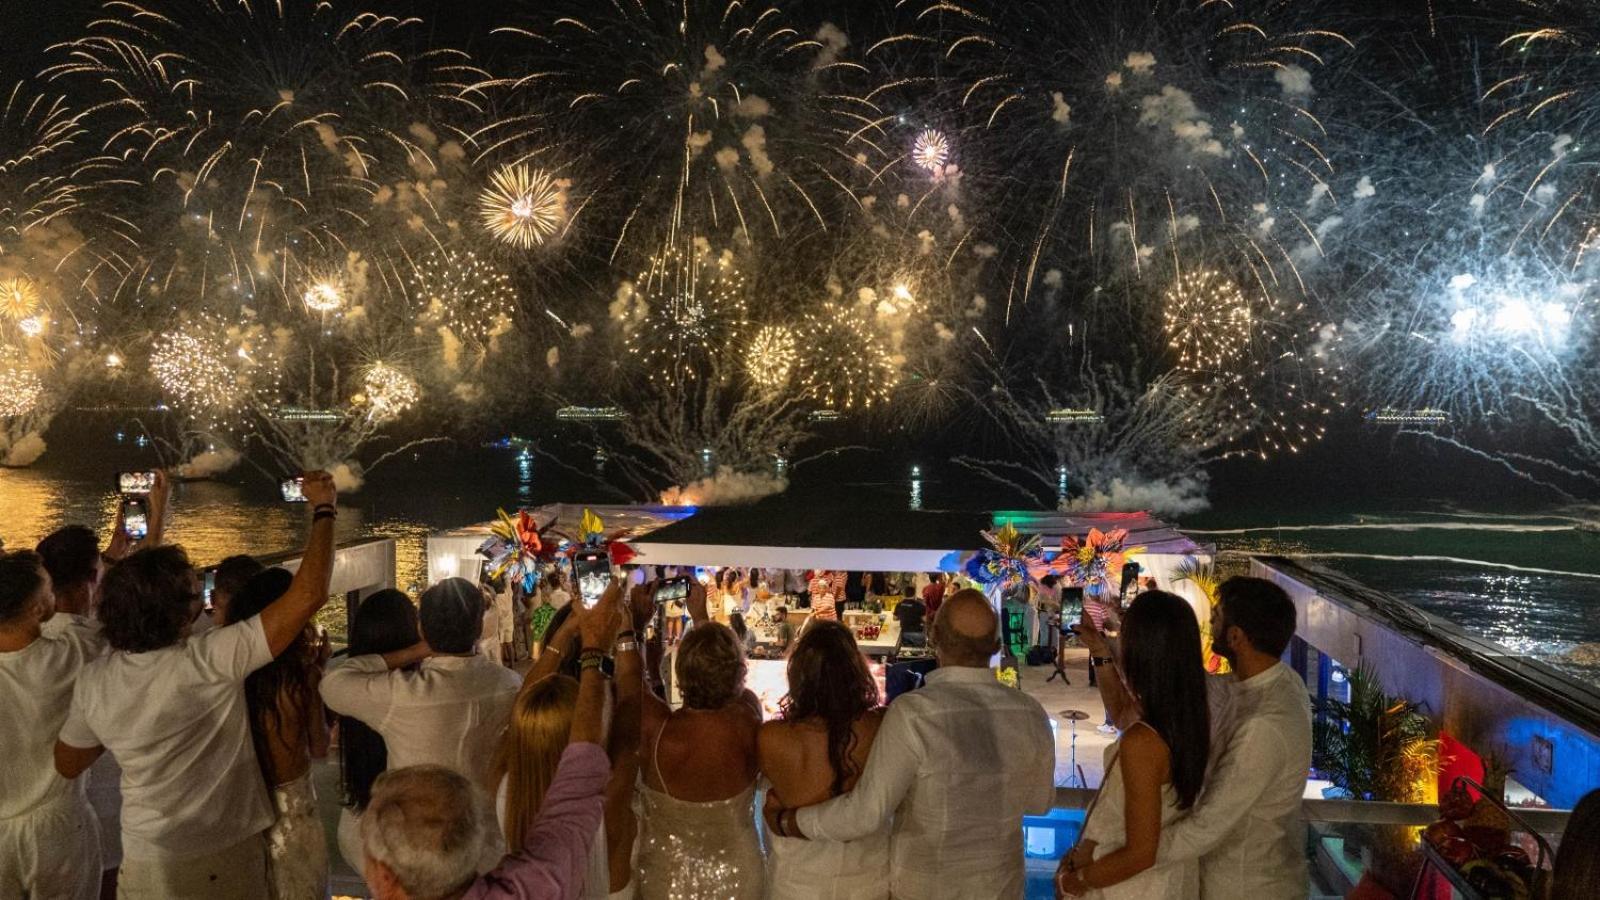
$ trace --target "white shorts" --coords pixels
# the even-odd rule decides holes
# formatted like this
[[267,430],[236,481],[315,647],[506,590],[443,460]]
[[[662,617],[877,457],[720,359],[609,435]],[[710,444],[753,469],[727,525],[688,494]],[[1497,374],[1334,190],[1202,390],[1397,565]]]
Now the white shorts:
[[64,797],[36,808],[20,816],[0,821],[0,897],[36,900],[97,900],[101,879],[99,824],[81,791],[72,790]]

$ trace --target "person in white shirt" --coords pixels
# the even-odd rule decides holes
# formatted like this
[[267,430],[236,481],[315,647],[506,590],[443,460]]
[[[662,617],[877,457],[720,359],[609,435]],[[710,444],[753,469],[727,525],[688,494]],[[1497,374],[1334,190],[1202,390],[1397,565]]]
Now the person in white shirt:
[[970,900],[974,898],[1022,898],[1024,890],[1022,815],[1047,813],[1054,800],[1054,740],[1047,715],[1036,699],[999,683],[988,662],[999,649],[998,616],[979,591],[965,589],[943,603],[929,636],[940,666],[927,676],[925,688],[901,696],[890,706],[859,781],[850,793],[804,809],[766,809],[767,825],[777,836],[849,841],[868,837],[893,818],[890,846],[890,896],[911,900]]
[[[1221,584],[1211,618],[1212,650],[1228,660],[1233,674],[1208,678],[1213,735],[1212,760],[1204,790],[1188,816],[1163,830],[1157,865],[1200,859],[1201,898],[1223,900],[1236,897],[1306,898],[1309,893],[1302,800],[1311,759],[1312,723],[1308,694],[1301,677],[1280,661],[1295,631],[1296,609],[1283,589],[1265,579],[1236,577]],[[1121,723],[1132,707],[1117,678],[1101,678],[1100,687],[1108,708]],[[1081,867],[1097,855],[1094,846],[1082,846],[1062,867]],[[1111,650],[1092,633],[1086,642],[1093,658],[1108,657]]]
[[[484,602],[479,588],[462,578],[447,578],[422,594],[419,619],[422,641],[407,650],[343,659],[330,667],[320,685],[326,706],[339,713],[361,720],[384,738],[390,770],[428,764],[450,767],[480,785],[486,783],[493,755],[508,721],[522,678],[515,672],[477,653]],[[403,670],[414,663],[420,663],[415,672]]]
[[110,652],[86,666],[76,685],[70,712],[55,746],[55,767],[63,777],[76,778],[108,749],[122,769],[122,840],[124,856],[117,889],[122,900],[230,897],[248,900],[267,897],[265,829],[274,819],[251,740],[243,683],[249,674],[289,647],[328,598],[333,557],[334,491],[331,476],[317,472],[304,475],[305,493],[313,511],[310,540],[289,590],[258,616],[190,638],[189,628],[201,609],[200,581],[182,548],[164,547],[137,551],[108,571],[101,589],[100,614]]
[[85,795],[82,784],[62,779],[53,766],[53,744],[67,715],[74,685],[86,662],[99,655],[104,643],[99,627],[76,615],[57,614],[50,579],[38,554],[24,551],[0,555],[0,709],[6,710],[6,723],[0,732],[0,838],[0,897],[40,897],[87,900],[100,896],[101,872],[100,824]]

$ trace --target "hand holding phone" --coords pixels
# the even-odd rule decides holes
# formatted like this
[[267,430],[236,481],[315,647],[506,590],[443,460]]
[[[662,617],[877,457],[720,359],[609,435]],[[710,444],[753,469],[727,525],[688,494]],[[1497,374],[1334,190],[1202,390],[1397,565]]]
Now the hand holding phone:
[[604,593],[611,579],[611,568],[609,554],[603,550],[580,550],[573,557],[573,570],[580,601],[587,608],[593,609]]
[[687,598],[691,581],[690,577],[676,577],[662,580],[657,585],[654,592],[654,602],[658,605],[674,602],[683,602]]
[[146,502],[139,497],[126,497],[122,502],[120,516],[124,533],[129,540],[137,542],[145,539],[149,532],[149,523],[148,508]]

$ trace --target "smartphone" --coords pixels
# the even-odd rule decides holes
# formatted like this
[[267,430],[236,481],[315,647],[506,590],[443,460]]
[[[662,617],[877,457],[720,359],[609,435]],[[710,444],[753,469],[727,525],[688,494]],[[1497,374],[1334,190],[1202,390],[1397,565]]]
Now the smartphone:
[[208,613],[214,611],[213,598],[215,587],[215,571],[208,571],[204,574],[203,585],[203,600],[204,610]]
[[143,540],[148,534],[148,513],[145,501],[137,497],[127,497],[122,501],[121,512],[124,531],[128,538],[135,541]]
[[297,477],[282,481],[280,488],[283,501],[294,503],[307,503],[303,488],[303,478]]
[[683,602],[687,598],[692,580],[688,577],[667,578],[660,582],[655,589],[653,600],[657,605],[672,602]]
[[599,601],[609,584],[611,573],[609,554],[602,550],[580,550],[573,558],[574,578],[578,588],[580,600],[586,608],[593,608]]
[[125,495],[147,495],[153,490],[157,474],[153,471],[119,472],[117,479],[119,493]]

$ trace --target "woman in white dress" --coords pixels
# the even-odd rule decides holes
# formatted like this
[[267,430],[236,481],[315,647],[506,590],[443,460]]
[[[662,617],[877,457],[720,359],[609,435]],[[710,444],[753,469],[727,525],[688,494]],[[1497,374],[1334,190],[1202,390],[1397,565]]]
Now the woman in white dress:
[[[325,758],[330,744],[325,712],[318,690],[325,658],[326,639],[309,626],[272,662],[247,676],[244,686],[255,753],[271,795],[276,818],[267,833],[269,886],[274,900],[320,900],[329,896],[329,863],[326,840],[310,778],[311,758]],[[234,596],[227,609],[227,624],[235,624],[260,613],[287,591],[294,577],[284,569],[273,567],[256,575]]]
[[[758,759],[769,788],[767,802],[783,808],[802,807],[826,801],[851,790],[865,766],[884,713],[877,686],[849,628],[837,622],[817,622],[797,642],[787,664],[789,695],[781,702],[782,718],[762,725],[758,741]],[[850,843],[769,836],[768,900],[885,900],[889,895],[889,828],[887,823],[878,832]]]
[[[1199,896],[1197,862],[1155,865],[1162,829],[1187,814],[1202,789],[1209,751],[1210,729],[1205,674],[1198,623],[1188,602],[1175,595],[1158,590],[1139,595],[1122,618],[1121,658],[1116,673],[1102,672],[1102,677],[1121,677],[1138,709],[1138,720],[1127,723],[1121,738],[1106,750],[1106,776],[1084,824],[1083,841],[1093,861],[1080,865],[1082,854],[1069,854],[1057,869],[1057,896],[1084,896],[1098,900],[1193,900]],[[1086,615],[1080,626],[1093,627]]]

